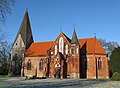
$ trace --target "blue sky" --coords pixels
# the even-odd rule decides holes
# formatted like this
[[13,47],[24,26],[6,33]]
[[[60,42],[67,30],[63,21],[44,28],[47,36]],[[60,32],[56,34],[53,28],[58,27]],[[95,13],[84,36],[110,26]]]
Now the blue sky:
[[5,24],[1,26],[2,29],[5,33],[6,31],[8,36],[7,40],[12,43],[14,40],[19,28],[23,18],[23,17],[27,7],[28,9],[29,17],[30,19],[33,36],[35,41],[37,42],[46,41],[50,41],[55,40],[58,35],[59,35],[61,29],[70,39],[72,36],[74,25],[75,23],[75,27],[78,38],[89,38],[94,37],[94,33],[96,33],[96,37],[105,39],[107,41],[115,41],[119,43],[120,45],[120,37],[119,39],[120,33],[120,0],[16,0],[15,6],[12,9],[12,14],[11,14],[7,16],[7,20]]

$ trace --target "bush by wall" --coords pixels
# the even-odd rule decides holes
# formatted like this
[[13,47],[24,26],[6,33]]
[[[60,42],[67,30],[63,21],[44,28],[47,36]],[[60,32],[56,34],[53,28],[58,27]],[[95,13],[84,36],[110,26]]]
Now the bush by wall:
[[120,73],[118,72],[114,72],[111,78],[111,80],[118,81],[120,81]]

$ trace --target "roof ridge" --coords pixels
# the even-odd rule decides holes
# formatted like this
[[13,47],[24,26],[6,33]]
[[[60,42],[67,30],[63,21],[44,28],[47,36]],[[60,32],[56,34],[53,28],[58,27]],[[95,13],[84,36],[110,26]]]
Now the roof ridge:
[[98,38],[94,38],[90,37],[92,38],[81,38],[83,39],[78,38],[78,40],[90,39],[96,39]]
[[32,42],[35,43],[44,43],[53,42],[55,41],[47,41],[43,42]]

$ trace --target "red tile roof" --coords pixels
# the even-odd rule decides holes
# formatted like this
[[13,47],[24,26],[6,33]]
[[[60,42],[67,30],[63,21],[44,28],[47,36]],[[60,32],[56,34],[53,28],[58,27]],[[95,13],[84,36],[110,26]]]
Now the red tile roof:
[[106,53],[103,48],[99,42],[96,38],[88,38],[84,39],[78,39],[78,41],[80,45],[81,49],[86,42],[86,53],[89,54],[106,54]]
[[44,42],[32,43],[30,47],[29,46],[29,50],[28,48],[26,52],[25,51],[25,56],[43,56],[47,55],[47,50],[49,50],[53,43],[52,41],[50,42]]
[[[81,49],[86,43],[86,53],[89,54],[106,54],[106,53],[102,47],[99,42],[96,38],[87,38],[85,39],[78,39],[78,41],[80,45]],[[25,56],[43,56],[47,55],[47,50],[49,50],[52,45],[54,42],[54,41],[50,42],[44,42],[32,43],[30,47],[29,46],[29,50],[28,48],[26,52],[25,51]]]

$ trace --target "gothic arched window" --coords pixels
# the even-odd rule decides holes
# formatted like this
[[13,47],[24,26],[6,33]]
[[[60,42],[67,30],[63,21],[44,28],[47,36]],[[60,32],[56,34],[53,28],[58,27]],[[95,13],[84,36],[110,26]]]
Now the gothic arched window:
[[98,60],[98,70],[102,70],[102,61],[99,57]]
[[57,53],[57,45],[55,45],[55,56]]
[[29,59],[27,63],[27,70],[31,70],[31,60]]
[[76,48],[76,54],[80,53],[79,52],[78,48]]
[[60,37],[59,42],[59,53],[60,51],[63,55],[64,51],[64,41],[62,37]]
[[68,45],[67,43],[65,48],[66,48],[65,52],[66,50],[66,56],[68,53]]
[[86,70],[90,69],[89,68],[89,59],[87,59],[86,62]]
[[44,64],[42,58],[39,63],[39,70],[43,71],[41,70],[43,70],[43,66]]

